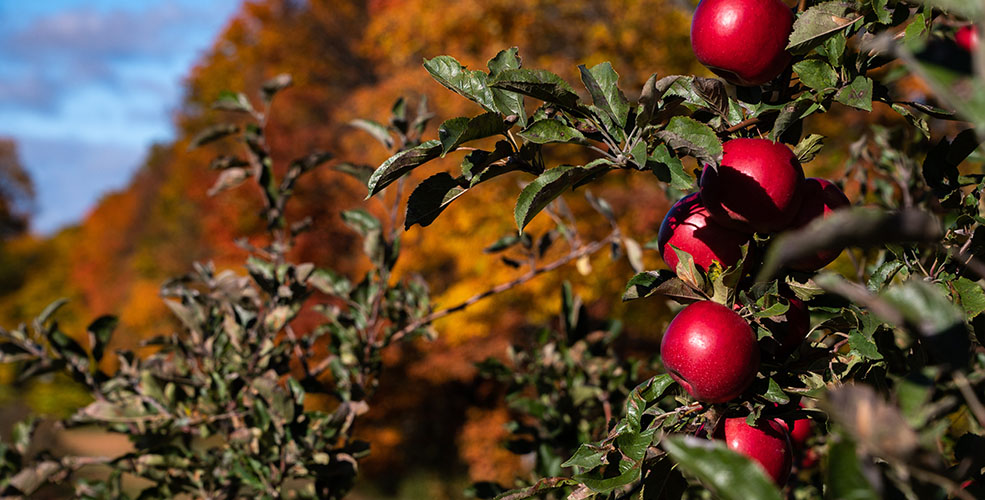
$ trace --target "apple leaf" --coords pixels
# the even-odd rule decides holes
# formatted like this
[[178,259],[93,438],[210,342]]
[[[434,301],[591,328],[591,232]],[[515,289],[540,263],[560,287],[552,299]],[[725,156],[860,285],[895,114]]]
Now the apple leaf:
[[840,103],[859,109],[866,111],[872,111],[873,85],[873,81],[869,78],[860,75],[848,85],[841,88],[835,96],[835,100]]
[[560,121],[555,119],[542,119],[536,121],[518,133],[519,136],[526,140],[537,144],[541,144],[557,142],[564,143],[584,143],[585,139],[584,135],[576,129],[566,125]]
[[825,41],[827,37],[841,30],[850,26],[864,17],[852,10],[855,6],[855,2],[837,0],[820,3],[806,10],[795,20],[786,50],[796,54],[804,54]]
[[379,192],[391,183],[415,168],[427,162],[440,156],[442,148],[440,140],[430,140],[410,149],[402,151],[392,156],[374,171],[367,184],[368,192],[367,199]]
[[521,192],[518,198],[514,213],[517,226],[521,232],[534,216],[544,209],[547,205],[567,189],[573,186],[586,177],[600,173],[610,168],[611,163],[604,159],[599,159],[583,166],[576,166],[564,165],[548,170],[526,186]]
[[426,179],[417,186],[408,199],[405,221],[405,230],[416,224],[426,227],[432,223],[449,204],[468,190],[460,186],[461,179],[456,179],[444,171]]
[[820,92],[830,89],[834,89],[838,83],[838,75],[830,64],[820,59],[805,59],[794,64],[793,68],[799,76],[802,83],[813,90]]
[[657,136],[671,148],[678,152],[690,155],[703,162],[717,165],[721,160],[723,150],[721,142],[712,128],[691,118],[680,116],[674,116],[670,121],[665,129],[657,133]]
[[873,487],[863,472],[858,455],[858,446],[846,438],[842,437],[830,444],[829,451],[824,462],[825,484],[830,498],[861,500],[878,500],[883,498]]
[[918,0],[919,2],[971,20],[979,20],[985,18],[985,6],[979,2],[964,0]]
[[686,192],[694,188],[695,179],[687,173],[680,159],[672,155],[665,144],[660,144],[655,147],[653,151],[647,159],[646,165],[657,178],[661,181],[667,183],[674,189]]
[[811,134],[804,138],[794,147],[793,151],[798,160],[802,165],[813,160],[823,147],[825,136],[817,134]]
[[579,98],[571,86],[557,75],[547,70],[505,69],[498,74],[490,83],[492,87],[506,90],[525,95],[567,108],[573,108],[577,106]]
[[700,439],[692,436],[667,436],[661,444],[682,469],[698,478],[704,485],[710,489],[715,497],[725,500],[781,500],[781,494],[759,465],[740,453],[728,449],[723,442]]
[[477,70],[469,70],[451,56],[443,55],[429,60],[425,59],[424,66],[434,79],[447,88],[475,102],[487,111],[493,112],[497,111],[493,94],[487,83],[488,78],[486,74]]
[[589,70],[583,65],[579,65],[582,81],[592,97],[595,106],[605,112],[620,129],[625,127],[629,111],[629,103],[622,91],[617,86],[619,76],[612,67],[611,63],[603,62],[593,67]]
[[668,270],[641,271],[627,282],[622,298],[623,302],[640,298],[645,298],[659,292],[661,286],[677,278],[675,274]]
[[559,489],[571,487],[579,485],[579,482],[573,479],[560,477],[543,478],[536,482],[533,486],[511,490],[505,492],[495,497],[495,500],[522,500],[537,497],[541,497],[545,494]]
[[763,395],[764,398],[769,401],[780,405],[784,405],[790,402],[789,398],[777,382],[772,378],[770,377],[767,390]]
[[983,292],[982,286],[977,283],[967,278],[962,277],[952,282],[952,284],[959,296],[961,304],[966,314],[967,318],[971,319],[985,311],[985,292]]
[[509,127],[499,113],[489,112],[472,118],[462,117],[447,120],[440,125],[438,132],[442,147],[441,157],[459,146],[469,141],[480,139],[504,133]]
[[394,145],[394,141],[387,127],[375,121],[367,119],[354,119],[349,122],[349,125],[360,129],[368,133],[383,145],[389,151]]
[[[502,114],[507,116],[516,115],[521,126],[526,126],[527,116],[524,107],[522,95],[498,88],[492,87],[491,91],[495,105]],[[518,54],[518,47],[512,48],[500,51],[496,56],[488,61],[487,65],[490,71],[489,76],[490,80],[497,78],[500,73],[507,70],[521,69],[521,59]]]
[[705,281],[703,275],[697,268],[691,255],[687,252],[678,248],[674,245],[670,245],[678,258],[676,269],[677,276],[685,283],[697,290],[704,289]]

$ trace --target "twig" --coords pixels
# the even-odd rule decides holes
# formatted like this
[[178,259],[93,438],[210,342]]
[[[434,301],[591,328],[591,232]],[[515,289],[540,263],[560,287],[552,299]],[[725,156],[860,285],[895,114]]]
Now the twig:
[[582,257],[596,252],[610,243],[617,237],[611,233],[608,237],[581,247],[571,252],[562,258],[540,267],[532,269],[518,278],[501,284],[475,295],[456,305],[432,313],[413,322],[395,333],[387,340],[387,344],[398,341],[416,329],[431,323],[436,320],[462,310],[488,297],[511,289],[533,279],[541,274],[552,271],[570,262]]
[[985,430],[985,407],[974,392],[969,381],[962,372],[956,371],[952,373],[952,377],[957,387],[966,401],[981,428]]
[[963,266],[971,270],[981,278],[985,278],[985,265],[972,254],[965,251],[963,246],[962,249],[955,251],[953,249],[949,249],[950,255],[960,261]]
[[749,126],[757,124],[761,121],[759,117],[754,117],[742,121],[737,124],[730,127],[724,130],[724,133],[733,133],[737,131],[745,128]]

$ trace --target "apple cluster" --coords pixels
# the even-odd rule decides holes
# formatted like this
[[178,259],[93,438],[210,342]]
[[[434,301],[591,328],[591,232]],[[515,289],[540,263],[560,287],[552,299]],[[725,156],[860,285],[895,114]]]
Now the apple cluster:
[[[671,208],[660,226],[657,241],[662,258],[672,270],[679,266],[678,250],[690,255],[696,267],[706,272],[734,268],[742,261],[742,273],[751,273],[757,259],[753,237],[800,228],[850,203],[842,191],[829,180],[805,177],[800,161],[787,145],[765,139],[739,138],[724,142],[721,165],[705,165],[699,180],[699,191],[680,198]],[[773,334],[759,342],[749,323],[738,314],[739,304],[731,308],[713,301],[700,301],[686,306],[670,323],[661,341],[661,359],[669,374],[696,400],[706,403],[726,403],[741,397],[755,380],[763,358],[779,364],[796,351],[809,333],[809,313],[805,302],[789,296],[789,309],[779,318],[760,320]],[[743,86],[762,85],[778,77],[788,66],[792,57],[785,49],[793,24],[793,12],[779,0],[702,0],[695,12],[691,29],[692,48],[699,61],[731,84]],[[802,447],[811,430],[808,418],[792,421],[764,418],[755,425],[748,424],[745,417],[724,418],[712,435],[734,450],[755,460],[777,484],[784,485],[791,471],[794,446]],[[841,251],[822,251],[787,265],[795,271],[814,272],[835,260]],[[749,252],[743,261],[743,245],[749,245]]]
[[[739,138],[724,143],[721,166],[706,165],[700,178],[699,191],[683,197],[672,206],[662,223],[658,235],[659,250],[666,264],[675,270],[680,260],[674,248],[690,254],[696,266],[707,272],[716,265],[721,269],[737,266],[742,258],[742,247],[751,241],[754,233],[766,234],[799,228],[850,203],[842,191],[829,180],[805,177],[801,164],[787,145],[763,139]],[[773,334],[759,342],[748,321],[738,314],[739,303],[731,308],[713,301],[700,301],[686,306],[670,323],[661,342],[661,359],[670,376],[698,401],[709,403],[725,403],[739,398],[755,380],[763,357],[780,364],[801,345],[809,332],[809,314],[805,302],[789,296],[789,308],[778,321],[762,320]],[[743,417],[725,419],[715,435],[731,448],[757,461],[777,484],[784,484],[791,470],[793,451],[790,428],[802,435],[809,430],[809,420],[788,422],[766,418],[756,425],[749,425]],[[789,264],[792,269],[808,272],[815,271],[833,261],[841,252],[827,250]],[[748,271],[755,259],[747,255],[742,271]]]

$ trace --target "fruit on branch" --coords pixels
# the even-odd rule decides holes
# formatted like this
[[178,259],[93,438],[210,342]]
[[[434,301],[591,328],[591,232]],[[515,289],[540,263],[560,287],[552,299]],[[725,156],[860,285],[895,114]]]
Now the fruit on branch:
[[779,0],[702,0],[695,11],[691,27],[691,43],[694,54],[701,63],[732,84],[743,86],[757,86],[771,81],[785,70],[792,56],[785,50],[794,20],[793,12]]
[[671,270],[675,270],[679,261],[677,254],[671,246],[675,247],[690,254],[697,266],[708,272],[712,262],[718,261],[723,269],[734,266],[742,256],[741,247],[749,241],[750,235],[725,227],[710,220],[710,215],[703,205],[698,193],[693,193],[680,199],[671,207],[660,226],[657,240],[660,253],[664,261]]
[[978,30],[976,25],[967,25],[960,28],[955,34],[955,41],[960,47],[969,52],[974,52],[978,45]]
[[[791,228],[800,228],[808,224],[818,217],[826,217],[836,209],[849,206],[851,203],[845,195],[838,187],[828,180],[819,178],[809,178],[805,180],[802,192],[802,202],[800,208],[791,224]],[[836,259],[843,249],[830,249],[820,251],[814,255],[797,260],[787,265],[792,269],[807,272],[812,272],[822,268]]]
[[760,344],[767,355],[777,362],[781,362],[797,350],[807,336],[810,330],[810,318],[806,303],[796,298],[789,298],[789,309],[779,319],[766,318],[762,321],[772,334],[773,338],[765,337],[760,340]]
[[718,434],[726,443],[727,447],[748,457],[761,465],[765,472],[778,485],[782,487],[788,479],[792,466],[793,449],[785,425],[778,420],[772,419],[761,419],[757,425],[751,427],[743,416],[738,418],[726,418]]
[[802,167],[790,148],[783,144],[764,139],[752,138],[741,138],[728,141],[723,146],[723,157],[720,167],[706,165],[700,178],[701,200],[715,221],[740,231],[770,233],[787,228],[800,208],[804,178]]
[[688,305],[670,322],[661,342],[661,359],[670,376],[696,399],[703,402],[714,403],[726,402],[739,396],[753,381],[759,369],[760,357],[755,335],[746,321],[727,307],[711,301],[702,301]]

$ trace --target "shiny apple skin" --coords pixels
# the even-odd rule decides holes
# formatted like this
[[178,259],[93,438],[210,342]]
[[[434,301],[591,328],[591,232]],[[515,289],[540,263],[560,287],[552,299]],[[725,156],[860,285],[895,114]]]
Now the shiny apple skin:
[[723,158],[720,167],[705,166],[700,181],[700,192],[702,201],[714,221],[739,231],[765,233],[776,232],[787,228],[797,214],[801,204],[804,179],[804,172],[793,152],[786,145],[765,139],[751,138],[740,138],[728,141],[723,146]]
[[[835,210],[852,205],[844,193],[834,184],[826,179],[818,178],[807,178],[804,183],[801,206],[791,225],[791,229],[802,228],[819,217],[827,217]],[[812,256],[797,260],[789,264],[788,267],[795,270],[807,272],[812,272],[822,268],[836,259],[841,253],[842,249],[822,250]]]
[[691,254],[696,266],[707,271],[715,260],[724,268],[734,266],[742,256],[741,247],[749,241],[750,235],[725,227],[710,220],[710,215],[702,204],[698,193],[693,193],[677,201],[668,212],[661,224],[658,234],[658,247],[663,260],[671,270],[676,270],[679,260],[671,245]]
[[757,86],[771,81],[785,70],[791,59],[791,54],[785,50],[794,20],[793,12],[779,0],[702,0],[696,9],[691,23],[691,45],[696,58],[707,67],[730,83],[741,86]]
[[789,477],[792,466],[793,451],[789,435],[785,427],[776,420],[763,419],[755,426],[748,425],[744,417],[724,419],[724,439],[728,448],[744,455],[759,463],[767,474],[777,485],[782,487]]
[[978,45],[979,40],[977,27],[974,25],[967,25],[960,28],[955,34],[955,41],[960,47],[969,52],[974,52]]
[[747,322],[727,307],[711,301],[703,301],[689,304],[670,322],[661,342],[661,358],[665,367],[672,378],[697,400],[709,403],[722,403],[737,398],[753,381],[759,369],[760,355],[755,335]]

